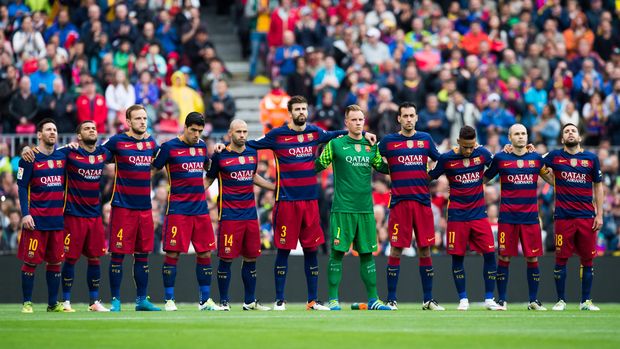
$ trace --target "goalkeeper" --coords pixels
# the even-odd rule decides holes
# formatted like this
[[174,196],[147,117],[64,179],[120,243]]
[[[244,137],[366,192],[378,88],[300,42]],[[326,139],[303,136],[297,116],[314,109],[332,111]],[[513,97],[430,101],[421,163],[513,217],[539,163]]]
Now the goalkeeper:
[[318,172],[324,170],[333,162],[334,194],[330,218],[330,228],[332,240],[332,245],[328,271],[329,293],[329,304],[330,310],[341,310],[338,299],[339,287],[342,276],[342,260],[344,255],[353,243],[360,257],[360,274],[367,291],[369,310],[392,310],[378,299],[376,284],[376,270],[374,258],[372,254],[377,249],[376,226],[373,211],[371,183],[371,166],[380,172],[387,173],[388,169],[381,156],[376,145],[372,146],[362,135],[365,117],[361,108],[356,105],[350,105],[345,110],[345,124],[349,131],[348,135],[330,141],[326,146],[321,155],[315,162],[315,168]]

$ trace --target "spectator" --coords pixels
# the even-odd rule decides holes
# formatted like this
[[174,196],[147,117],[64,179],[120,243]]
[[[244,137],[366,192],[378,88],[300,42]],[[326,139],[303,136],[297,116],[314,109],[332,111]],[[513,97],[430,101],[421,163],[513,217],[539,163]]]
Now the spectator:
[[45,41],[49,42],[52,36],[58,36],[59,40],[59,45],[64,47],[66,42],[69,40],[75,41],[79,35],[78,30],[73,23],[70,22],[69,14],[67,9],[61,9],[58,13],[56,22],[46,30],[45,35]]
[[177,104],[172,98],[171,89],[168,88],[163,90],[163,94],[160,100],[157,108],[158,122],[155,128],[158,132],[175,134],[175,133],[179,132],[179,112],[180,110]]
[[509,127],[511,126],[516,122],[513,115],[511,114],[501,106],[499,94],[492,93],[487,97],[489,105],[482,113],[480,122],[478,127],[479,129],[479,140],[481,144],[486,144],[488,138],[492,135],[498,135],[500,144],[502,146],[508,143],[508,138],[507,138]]
[[430,38],[432,34],[428,31],[424,29],[424,23],[422,18],[417,17],[412,20],[412,28],[410,32],[407,32],[404,39],[404,43],[409,46],[415,51],[422,49],[423,43],[424,38]]
[[309,102],[313,104],[314,100],[312,85],[313,80],[311,75],[307,72],[306,65],[306,60],[304,56],[300,56],[295,59],[295,72],[288,76],[287,85],[287,92],[289,96],[299,95],[304,96]]
[[148,52],[146,56],[146,60],[148,64],[148,70],[153,73],[155,77],[161,80],[167,75],[167,65],[165,60],[160,53],[160,46],[156,42],[152,44],[148,45]]
[[460,130],[465,125],[476,127],[481,118],[481,114],[474,104],[473,104],[466,99],[462,92],[456,90],[449,100],[446,110],[446,117],[450,124],[450,144],[456,144]]
[[593,49],[604,62],[610,61],[614,49],[620,48],[620,37],[618,33],[614,33],[611,21],[601,21],[599,28],[599,33],[596,37],[593,45]]
[[39,101],[43,99],[45,96],[53,93],[53,86],[54,80],[59,77],[52,71],[49,68],[48,60],[45,58],[41,58],[38,62],[38,70],[30,75],[31,83],[31,92],[36,95]]
[[608,95],[605,99],[604,104],[604,108],[607,114],[608,115],[620,110],[620,79],[616,79],[613,83],[613,92]]
[[547,92],[544,88],[545,81],[541,78],[537,78],[535,81],[534,86],[530,87],[525,93],[524,100],[527,106],[527,111],[525,119],[522,118],[522,123],[529,129],[533,124],[535,119],[541,116],[543,111],[544,106],[546,106],[548,102],[548,97]]
[[540,69],[540,77],[545,80],[545,81],[549,79],[550,73],[549,63],[547,59],[541,56],[541,47],[536,44],[531,44],[528,51],[528,55],[523,61],[523,70],[527,72],[535,68]]
[[[131,21],[128,16],[128,9],[125,3],[119,2],[121,3],[117,3],[114,9],[115,17],[110,26],[110,36],[112,44],[116,46],[123,40],[130,40],[132,43],[138,35],[138,32],[134,25]],[[160,20],[164,23],[164,18]]]
[[82,80],[82,91],[81,95],[77,97],[76,103],[77,119],[78,124],[84,121],[90,120],[94,121],[97,126],[98,133],[102,134],[106,133],[107,125],[108,110],[104,96],[96,92],[96,86],[92,78],[90,77]]
[[422,101],[426,93],[426,88],[425,83],[421,76],[419,75],[418,70],[415,65],[408,65],[405,69],[404,74],[404,78],[403,85],[398,95],[398,102],[408,101],[413,103],[417,106],[422,105]]
[[371,109],[368,118],[368,123],[369,127],[379,138],[383,138],[386,134],[394,133],[399,130],[399,125],[397,121],[398,109],[398,105],[393,100],[393,96],[391,90],[385,87],[379,89],[377,105]]
[[289,119],[287,104],[290,98],[281,87],[279,80],[273,80],[271,84],[271,91],[262,98],[259,105],[260,111],[260,118],[264,128],[264,134],[268,133],[271,129],[279,127],[285,124]]
[[557,43],[564,42],[564,36],[558,30],[557,20],[550,18],[544,21],[544,27],[542,31],[536,35],[535,43],[544,48],[547,43],[551,43],[553,44]]
[[281,76],[285,78],[294,73],[296,68],[295,65],[295,59],[300,56],[303,56],[304,52],[304,48],[302,46],[295,44],[295,35],[292,31],[286,30],[283,36],[283,45],[276,48],[273,62],[278,68],[277,73],[271,75],[274,77]]
[[313,47],[322,47],[324,39],[327,37],[327,32],[323,25],[312,17],[312,9],[306,6],[301,8],[300,12],[301,18],[297,23],[295,29],[295,36],[297,39],[297,43],[304,48]]
[[157,27],[156,34],[160,41],[163,49],[165,53],[174,52],[172,51],[178,52],[179,38],[177,30],[168,11],[166,10],[161,10],[159,13],[159,26]]
[[345,72],[341,68],[337,66],[333,56],[326,56],[324,67],[318,70],[313,81],[313,87],[316,97],[316,104],[319,108],[322,104],[322,96],[324,91],[328,90],[335,95],[337,90],[339,89],[342,81],[345,76]]
[[343,120],[343,116],[342,112],[340,108],[335,102],[335,97],[331,91],[326,91],[323,95],[323,102],[321,106],[314,112],[314,116],[311,121],[323,129],[331,131],[343,129],[344,125]]
[[177,71],[172,75],[171,80],[172,84],[170,88],[171,98],[175,101],[179,108],[179,125],[184,125],[185,118],[190,112],[195,111],[199,113],[204,113],[205,109],[204,103],[201,96],[193,89],[187,85],[186,75],[182,71]]
[[441,145],[449,136],[450,130],[450,126],[445,113],[442,109],[439,108],[439,102],[437,96],[432,94],[426,96],[426,107],[419,112],[417,127],[420,131],[428,132],[436,144]]
[[216,58],[209,62],[209,72],[203,77],[202,86],[203,84],[203,89],[208,99],[213,95],[217,94],[217,82],[222,80],[226,80],[228,79],[223,62],[220,59]]
[[296,22],[298,21],[297,11],[292,11],[291,4],[291,0],[279,0],[280,5],[271,13],[270,26],[267,35],[267,43],[270,48],[275,48],[283,45],[285,31],[294,31]]
[[[261,50],[267,43],[267,34],[270,29],[271,15],[272,8],[270,6],[272,2],[268,0],[247,0],[245,7],[245,16],[250,20],[250,44],[251,46],[249,80],[253,80],[257,74],[257,68]],[[261,60],[264,64],[264,59]]]
[[560,134],[561,125],[556,115],[555,107],[551,104],[543,106],[541,117],[537,119],[532,129],[536,142],[542,142],[548,146],[546,147],[552,148],[556,147],[558,138]]
[[19,90],[11,98],[9,105],[9,115],[11,119],[11,129],[14,129],[18,133],[34,133],[35,129],[34,119],[38,111],[38,102],[35,96],[31,92],[31,82],[29,76],[23,76],[19,83]]
[[471,24],[469,32],[463,36],[462,42],[462,46],[465,51],[469,54],[478,55],[480,52],[480,46],[481,42],[487,42],[490,46],[491,42],[487,34],[482,30],[482,26],[480,22],[476,21]]
[[108,85],[105,92],[105,98],[108,110],[108,116],[107,118],[109,130],[113,130],[125,127],[125,110],[136,103],[136,95],[135,90],[128,80],[124,71],[122,70],[117,70],[115,74],[115,80],[113,84]]
[[584,139],[584,144],[588,146],[597,146],[602,138],[606,133],[606,129],[607,121],[605,108],[601,98],[600,92],[596,91],[590,98],[589,102],[586,103],[583,108],[582,113],[585,125],[586,131]]
[[366,41],[362,44],[361,49],[363,55],[367,62],[372,65],[378,66],[391,57],[388,46],[384,43],[380,41],[381,32],[377,28],[371,27],[366,32]]
[[567,58],[572,59],[577,53],[577,45],[579,41],[583,38],[589,43],[590,47],[593,45],[595,37],[593,32],[587,26],[587,21],[586,17],[582,12],[578,12],[571,22],[570,28],[566,29],[563,34],[564,34],[564,41],[566,45],[567,51]]
[[236,107],[235,102],[228,90],[228,83],[224,80],[219,80],[216,85],[217,93],[212,96],[209,106],[206,112],[206,116],[212,125],[214,132],[222,133],[226,133],[229,127],[230,123],[234,117],[236,112]]
[[3,133],[10,133],[14,132],[14,125],[9,113],[9,108],[10,102],[13,96],[19,89],[18,70],[13,65],[9,65],[6,69],[5,78],[0,80],[0,115],[2,115],[2,124],[0,124]]
[[516,57],[514,51],[510,49],[503,50],[503,59],[499,66],[499,76],[501,80],[507,82],[510,77],[514,77],[520,80],[524,75],[524,71],[522,65],[517,62]]
[[22,20],[20,30],[15,33],[12,40],[13,44],[13,48],[18,61],[21,61],[28,58],[42,58],[45,54],[45,42],[41,34],[33,29],[31,16],[25,16]]
[[565,108],[560,117],[561,127],[569,123],[574,124],[579,130],[583,130],[583,124],[582,119],[579,113],[575,107],[574,102],[568,101]]
[[152,45],[159,45],[161,49],[161,44],[160,40],[156,37],[155,32],[155,26],[153,22],[148,21],[143,24],[142,30],[137,36],[137,38],[135,39],[133,47],[135,55],[141,55],[144,51],[148,52],[148,48]]
[[44,97],[42,103],[42,109],[47,109],[57,124],[57,129],[58,133],[67,133],[69,134],[75,132],[77,125],[76,120],[74,99],[66,92],[63,81],[60,77],[56,77],[53,82],[53,90],[51,94]]
[[437,72],[441,67],[441,59],[440,52],[432,46],[429,39],[423,39],[423,48],[419,51],[414,54],[415,61],[420,71],[428,74]]
[[120,44],[113,57],[113,66],[117,69],[122,70],[125,74],[125,76],[131,76],[133,73],[133,67],[135,63],[136,58],[131,51],[131,44],[128,39],[122,38]]
[[18,209],[12,208],[8,213],[8,217],[9,223],[3,228],[1,232],[2,234],[0,238],[0,252],[9,253],[16,253],[18,245],[17,242],[19,237],[21,233],[21,214]]

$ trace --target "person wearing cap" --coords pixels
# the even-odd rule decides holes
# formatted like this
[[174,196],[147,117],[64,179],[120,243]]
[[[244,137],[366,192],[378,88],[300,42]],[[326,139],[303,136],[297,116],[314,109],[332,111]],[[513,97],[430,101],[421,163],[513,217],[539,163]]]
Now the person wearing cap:
[[366,38],[365,42],[361,46],[361,50],[363,55],[368,63],[372,65],[380,65],[384,61],[391,58],[388,46],[384,43],[380,41],[381,33],[377,28],[372,27],[367,30],[366,34]]
[[489,103],[487,108],[482,113],[481,119],[478,125],[479,133],[479,144],[486,144],[487,137],[493,134],[498,134],[500,142],[502,146],[508,143],[508,130],[516,121],[513,115],[502,106],[500,101],[501,99],[497,93],[491,93],[487,98]]
[[380,24],[385,21],[391,21],[392,23],[396,23],[396,19],[393,13],[387,9],[385,0],[374,0],[374,5],[373,10],[367,13],[365,19],[365,23],[368,28],[372,27],[376,27]]

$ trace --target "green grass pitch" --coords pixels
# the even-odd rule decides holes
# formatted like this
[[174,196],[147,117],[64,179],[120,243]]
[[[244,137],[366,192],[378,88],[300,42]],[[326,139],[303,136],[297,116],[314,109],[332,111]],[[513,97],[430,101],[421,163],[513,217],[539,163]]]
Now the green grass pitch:
[[602,312],[581,312],[573,302],[565,312],[532,312],[526,310],[525,304],[509,304],[508,312],[491,312],[483,309],[481,304],[472,303],[469,312],[454,311],[456,304],[445,304],[448,310],[444,312],[423,312],[417,304],[399,304],[399,311],[353,311],[348,309],[338,312],[306,312],[302,304],[289,304],[287,312],[243,312],[239,304],[233,304],[232,312],[199,312],[194,305],[182,304],[177,312],[135,312],[130,304],[123,304],[124,310],[120,313],[87,313],[85,304],[75,304],[76,313],[45,313],[45,304],[35,304],[35,314],[20,314],[21,304],[0,304],[0,346],[7,349],[26,348],[32,349],[63,348],[222,348],[319,348],[466,348],[585,348],[620,348],[620,304],[599,304]]

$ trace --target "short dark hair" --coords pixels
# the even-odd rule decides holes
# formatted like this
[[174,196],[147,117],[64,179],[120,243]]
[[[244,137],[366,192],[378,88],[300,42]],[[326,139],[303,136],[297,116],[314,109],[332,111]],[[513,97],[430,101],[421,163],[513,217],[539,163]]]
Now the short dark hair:
[[54,119],[50,118],[43,118],[37,125],[37,132],[42,132],[44,125],[48,123],[52,123],[54,126],[58,126],[57,125]]
[[566,123],[566,124],[562,126],[561,133],[562,135],[565,129],[566,128],[570,126],[572,126],[576,128],[579,134],[579,129],[576,124],[570,123]]
[[287,104],[287,108],[289,112],[292,112],[292,108],[294,104],[308,104],[308,102],[306,98],[302,96],[296,95],[297,96],[292,96],[290,100],[289,100]]
[[398,110],[398,115],[402,115],[402,109],[407,108],[414,108],[416,111],[417,113],[417,106],[412,102],[403,102],[399,105]]
[[191,112],[186,116],[185,123],[184,123],[186,127],[190,127],[191,125],[204,126],[205,126],[205,120],[202,114],[199,113],[194,111],[195,112]]
[[80,133],[82,128],[84,124],[88,123],[92,123],[96,125],[95,121],[91,120],[86,120],[79,123],[76,128],[76,133],[78,134]]
[[472,140],[476,139],[476,132],[474,128],[470,126],[466,125],[460,129],[459,135],[459,139],[464,140]]

